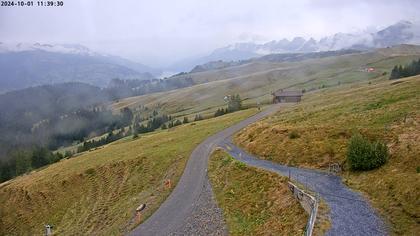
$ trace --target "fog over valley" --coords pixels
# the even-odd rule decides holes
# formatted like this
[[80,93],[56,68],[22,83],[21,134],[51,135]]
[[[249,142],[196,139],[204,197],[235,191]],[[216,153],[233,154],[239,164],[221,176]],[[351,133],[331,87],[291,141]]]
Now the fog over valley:
[[418,1],[411,0],[397,1],[363,1],[359,0],[350,2],[325,0],[318,1],[302,0],[289,2],[269,0],[257,1],[241,0],[227,1],[200,1],[184,0],[173,2],[169,1],[140,1],[130,0],[120,4],[114,1],[84,0],[65,1],[63,8],[0,8],[0,28],[2,33],[0,42],[55,44],[79,44],[89,47],[92,51],[125,57],[136,62],[157,68],[180,67],[183,61],[208,55],[216,49],[239,43],[266,43],[273,40],[280,41],[285,38],[292,41],[295,37],[312,38],[318,41],[325,37],[340,33],[356,33],[365,35],[382,29],[403,20],[414,22],[418,20],[417,10],[420,6]]
[[420,0],[357,0],[347,1],[325,0],[181,0],[177,1],[159,0],[77,0],[19,1],[0,1],[0,235],[229,235],[379,235],[418,235],[420,203]]

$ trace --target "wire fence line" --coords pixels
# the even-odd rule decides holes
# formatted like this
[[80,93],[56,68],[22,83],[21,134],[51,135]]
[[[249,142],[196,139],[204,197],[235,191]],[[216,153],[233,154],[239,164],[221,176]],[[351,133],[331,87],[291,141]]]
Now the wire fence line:
[[319,202],[319,198],[316,194],[315,197],[308,193],[303,190],[291,182],[290,181],[288,182],[289,188],[292,192],[295,198],[299,201],[303,208],[307,211],[310,216],[307,223],[305,227],[304,235],[307,236],[311,236],[313,232],[314,227],[316,220],[318,209]]
[[[294,179],[295,181],[303,186],[305,190],[309,191],[314,192],[321,195],[326,195],[330,196],[344,199],[352,201],[362,202],[366,202],[365,201],[361,199],[357,199],[349,197],[339,195],[322,191],[315,191],[316,187],[316,184],[312,184],[314,185],[314,188],[309,188],[307,179],[308,177],[297,173],[294,175],[289,171],[289,179]],[[295,176],[295,178],[292,177]]]

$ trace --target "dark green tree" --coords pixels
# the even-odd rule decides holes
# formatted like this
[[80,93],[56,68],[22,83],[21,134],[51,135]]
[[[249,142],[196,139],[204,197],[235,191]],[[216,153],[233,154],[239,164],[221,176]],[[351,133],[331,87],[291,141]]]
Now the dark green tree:
[[34,168],[38,168],[46,165],[52,162],[53,155],[51,154],[49,150],[43,147],[35,147],[32,153],[31,162],[32,167]]
[[223,115],[224,113],[223,109],[217,109],[214,115],[216,117]]
[[68,151],[65,151],[64,157],[67,158],[69,158],[73,156],[73,153],[71,151],[67,150]]
[[16,175],[15,167],[15,163],[12,162],[15,160],[11,160],[4,162],[0,161],[0,182],[3,182],[12,178]]
[[368,140],[359,134],[355,134],[357,135],[353,135],[350,141],[347,152],[347,160],[352,170],[371,170],[381,166],[381,165],[385,164],[387,160],[389,155],[388,153],[388,149],[385,143],[377,141],[372,143]]
[[203,116],[202,118],[201,114],[197,114],[194,119],[194,121],[198,121],[203,120]]
[[391,80],[405,77],[414,76],[420,74],[420,58],[418,61],[414,60],[410,63],[404,66],[400,65],[397,65],[392,69],[390,77]]
[[405,73],[406,74],[402,65],[399,65],[398,68],[398,72],[400,76],[400,78],[403,77],[405,77]]
[[132,112],[129,108],[126,107],[121,110],[121,114],[122,118],[121,117],[121,122],[123,126],[130,124],[131,124],[134,116]]
[[140,136],[138,136],[138,132],[136,131],[134,131],[133,135],[133,139],[136,139]]
[[400,78],[399,70],[398,66],[394,66],[394,67],[391,72],[390,78],[391,80]]
[[227,110],[228,112],[232,112],[237,111],[242,109],[242,102],[239,94],[235,94],[237,95],[228,96],[228,106]]
[[16,170],[15,168],[16,175],[20,175],[29,171],[30,169],[31,171],[31,156],[28,152],[20,150],[17,151],[13,153],[13,158],[15,159],[16,165]]
[[173,125],[173,126],[177,126],[182,125],[182,122],[180,120],[176,120]]

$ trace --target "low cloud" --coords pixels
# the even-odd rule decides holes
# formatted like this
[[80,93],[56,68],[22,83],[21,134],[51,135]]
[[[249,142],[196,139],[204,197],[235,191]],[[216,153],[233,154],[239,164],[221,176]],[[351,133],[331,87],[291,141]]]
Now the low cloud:
[[201,1],[188,0],[172,1],[141,1],[133,0],[121,1],[99,0],[64,0],[64,7],[0,7],[0,41],[28,42],[81,43],[99,51],[124,56],[137,61],[156,66],[163,66],[186,57],[205,53],[215,48],[239,41],[265,41],[298,36],[318,38],[338,32],[348,32],[366,29],[370,27],[383,27],[402,19],[411,20],[418,20],[419,1],[334,1],[328,0],[314,1],[302,0],[290,2],[273,0],[247,1],[246,0],[216,1],[205,0]]

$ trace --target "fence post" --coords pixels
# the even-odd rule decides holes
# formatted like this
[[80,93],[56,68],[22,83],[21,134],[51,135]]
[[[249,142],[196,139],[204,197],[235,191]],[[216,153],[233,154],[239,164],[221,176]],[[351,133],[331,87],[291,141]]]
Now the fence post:
[[45,226],[45,235],[48,236],[52,234],[52,229],[54,227],[48,224],[46,225]]

